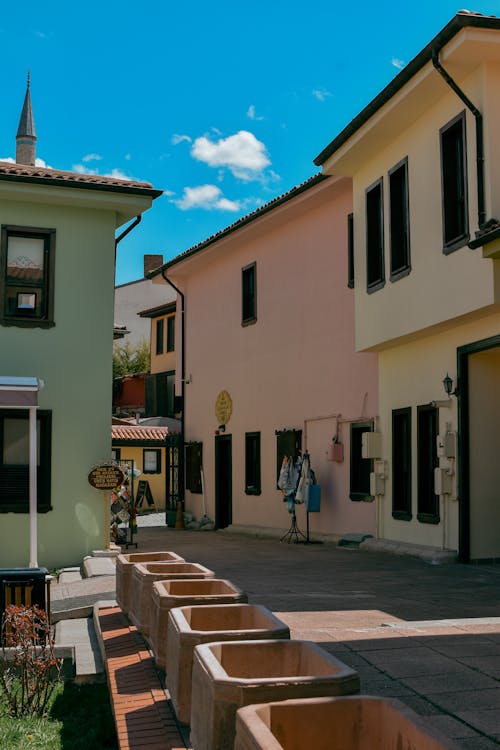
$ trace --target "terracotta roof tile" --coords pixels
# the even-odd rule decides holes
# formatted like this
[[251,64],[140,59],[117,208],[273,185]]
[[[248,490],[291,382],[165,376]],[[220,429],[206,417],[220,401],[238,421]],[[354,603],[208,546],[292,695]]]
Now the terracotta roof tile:
[[56,183],[66,183],[70,186],[91,186],[111,188],[118,188],[130,190],[153,190],[152,184],[148,182],[143,182],[132,180],[120,179],[98,175],[88,174],[80,174],[75,172],[52,169],[0,161],[0,178],[6,178],[11,177],[15,179],[29,178]]
[[157,441],[165,439],[169,432],[167,427],[155,426],[127,425],[118,425],[114,424],[112,427],[112,440],[152,440]]

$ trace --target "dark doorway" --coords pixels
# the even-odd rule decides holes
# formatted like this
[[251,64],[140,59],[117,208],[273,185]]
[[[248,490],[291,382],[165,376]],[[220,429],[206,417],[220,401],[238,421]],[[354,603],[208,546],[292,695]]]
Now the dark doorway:
[[229,434],[215,437],[215,523],[218,528],[224,528],[228,526],[232,523],[232,438]]

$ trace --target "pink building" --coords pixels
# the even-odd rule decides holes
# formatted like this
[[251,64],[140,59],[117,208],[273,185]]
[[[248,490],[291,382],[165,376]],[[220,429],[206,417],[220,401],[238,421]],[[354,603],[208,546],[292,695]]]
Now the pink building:
[[[268,533],[285,534],[292,520],[276,482],[283,456],[309,452],[312,469],[321,488],[320,512],[308,513],[311,538],[375,533],[375,508],[370,493],[371,461],[361,457],[361,433],[372,430],[378,413],[376,354],[354,352],[354,298],[349,286],[348,249],[352,192],[350,179],[316,176],[165,264],[153,274],[159,284],[167,277],[184,296],[178,300],[176,341],[184,340],[184,368],[178,368],[178,393],[183,389],[186,468],[185,507],[199,519],[206,514],[221,528],[264,530]],[[304,505],[297,505],[296,512],[298,527],[305,533],[308,524]],[[181,308],[184,304],[184,336]]]

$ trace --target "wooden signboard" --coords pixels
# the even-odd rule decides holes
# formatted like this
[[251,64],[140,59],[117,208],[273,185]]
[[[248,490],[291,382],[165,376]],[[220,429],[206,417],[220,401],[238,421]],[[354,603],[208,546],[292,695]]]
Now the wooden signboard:
[[138,487],[136,495],[135,506],[137,507],[141,507],[144,500],[144,498],[149,506],[155,505],[149,484],[148,480],[138,480]]
[[119,467],[111,465],[101,465],[92,469],[88,476],[88,480],[91,486],[99,490],[105,491],[112,490],[122,484],[124,480],[124,476],[123,472]]

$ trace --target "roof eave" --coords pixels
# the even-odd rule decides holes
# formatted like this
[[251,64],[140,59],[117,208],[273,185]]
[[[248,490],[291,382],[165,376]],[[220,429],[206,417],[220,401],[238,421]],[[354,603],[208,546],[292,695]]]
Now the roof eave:
[[460,30],[466,27],[490,28],[500,30],[500,18],[492,16],[485,16],[466,13],[458,13],[408,64],[322,151],[314,160],[314,164],[321,166],[342,146],[380,109],[422,69],[432,58],[433,51],[442,49]]

